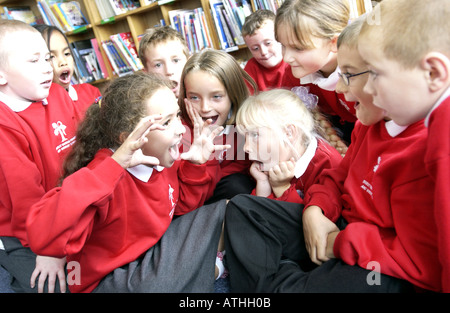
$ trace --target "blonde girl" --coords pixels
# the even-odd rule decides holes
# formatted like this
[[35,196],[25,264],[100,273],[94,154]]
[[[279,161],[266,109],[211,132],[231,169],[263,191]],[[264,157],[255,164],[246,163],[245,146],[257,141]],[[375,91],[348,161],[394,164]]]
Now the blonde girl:
[[[248,174],[250,164],[243,150],[243,139],[234,128],[236,115],[242,102],[252,93],[257,92],[257,86],[253,80],[240,66],[232,56],[225,52],[217,50],[207,49],[195,54],[190,57],[185,66],[181,77],[180,94],[178,99],[182,118],[187,127],[185,142],[189,146],[193,124],[187,112],[187,104],[191,104],[204,121],[211,120],[211,127],[224,126],[225,130],[217,139],[221,144],[226,143],[231,144],[231,148],[224,153],[215,153],[208,163],[211,176],[218,182],[223,179],[216,188],[214,197],[209,201],[225,198],[229,198],[239,193],[248,193],[254,188],[254,182]],[[211,195],[215,191],[211,189]]]
[[350,12],[347,0],[286,0],[277,12],[275,23],[276,38],[283,46],[283,60],[290,65],[294,76],[300,79],[301,85],[308,86],[311,93],[316,94],[319,98],[318,106],[335,127],[338,134],[348,143],[350,142],[350,134],[356,120],[353,102],[347,102],[344,97],[335,92],[335,87],[338,80],[337,49],[337,39],[339,35],[349,22]]
[[40,31],[46,42],[50,52],[50,57],[53,70],[53,82],[58,84],[65,88],[76,105],[88,108],[87,107],[101,97],[101,93],[98,88],[88,83],[76,83],[76,79],[73,78],[76,66],[71,47],[67,38],[63,32],[58,27],[47,25],[35,25],[34,27],[39,31]]
[[305,192],[314,182],[323,169],[336,166],[342,159],[339,153],[319,135],[320,131],[311,113],[302,101],[293,92],[282,89],[273,89],[248,98],[242,105],[237,115],[237,129],[246,136],[244,149],[252,162],[250,172],[256,181],[256,189],[251,193],[259,196],[297,203],[303,203],[302,196]]
[[[115,79],[107,89],[101,102],[92,105],[77,133],[77,141],[65,164],[62,184],[48,192],[31,210],[27,224],[31,250],[50,256],[66,257],[69,265],[69,276],[73,282],[68,284],[71,292],[210,292],[214,290],[214,279],[215,261],[222,225],[224,202],[218,202],[209,206],[202,206],[211,181],[204,164],[212,150],[223,150],[226,146],[213,145],[212,140],[222,128],[210,133],[207,122],[204,129],[195,128],[195,136],[190,150],[179,157],[179,147],[185,128],[181,123],[177,101],[169,83],[153,76],[141,73]],[[189,107],[194,121],[199,118]],[[173,221],[173,215],[182,215]]]

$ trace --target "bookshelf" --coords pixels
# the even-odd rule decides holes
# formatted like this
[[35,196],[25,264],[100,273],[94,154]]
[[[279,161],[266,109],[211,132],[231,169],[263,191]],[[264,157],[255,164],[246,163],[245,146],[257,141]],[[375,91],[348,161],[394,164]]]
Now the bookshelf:
[[[229,0],[144,0],[127,1],[136,3],[138,7],[133,9],[115,13],[105,18],[105,8],[99,7],[101,1],[108,0],[78,0],[82,13],[88,19],[89,24],[79,29],[65,33],[71,43],[84,40],[96,39],[99,46],[99,51],[103,59],[106,79],[95,80],[92,84],[101,84],[118,75],[117,71],[108,59],[107,52],[101,43],[111,39],[112,35],[128,32],[137,49],[140,37],[147,29],[161,24],[170,25],[174,24],[172,17],[175,10],[187,10],[192,11],[199,8],[203,15],[203,26],[207,27],[210,40],[210,46],[215,49],[222,49],[233,55],[236,59],[245,61],[252,57],[246,46],[240,42],[225,49],[221,43],[221,34],[217,28],[212,3],[231,1]],[[37,17],[42,16],[38,8],[38,0],[0,0],[0,13],[3,13],[3,6],[29,6]],[[238,5],[248,4],[251,12],[261,8],[264,2],[268,8],[274,10],[281,5],[284,0],[247,0],[245,1],[236,1]],[[365,6],[371,3],[382,1],[360,0],[350,0],[358,15],[365,13]],[[231,13],[230,8],[222,7],[222,14]],[[235,20],[239,18],[235,12]]]

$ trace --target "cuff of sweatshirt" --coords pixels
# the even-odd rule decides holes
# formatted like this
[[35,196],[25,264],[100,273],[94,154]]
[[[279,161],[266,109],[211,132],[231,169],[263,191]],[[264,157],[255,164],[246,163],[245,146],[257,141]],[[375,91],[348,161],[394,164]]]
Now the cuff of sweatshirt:
[[197,165],[189,161],[182,160],[180,163],[180,166],[178,170],[178,175],[181,181],[193,185],[200,185],[208,183],[211,181],[211,177],[207,173],[206,168],[206,164]]
[[306,198],[304,210],[305,209],[310,206],[317,206],[321,208],[325,216],[332,221],[336,222],[341,215],[342,210],[341,206],[336,204],[332,200],[331,202],[330,196],[324,193],[320,192],[321,193],[314,193],[313,196],[308,196],[308,200]]

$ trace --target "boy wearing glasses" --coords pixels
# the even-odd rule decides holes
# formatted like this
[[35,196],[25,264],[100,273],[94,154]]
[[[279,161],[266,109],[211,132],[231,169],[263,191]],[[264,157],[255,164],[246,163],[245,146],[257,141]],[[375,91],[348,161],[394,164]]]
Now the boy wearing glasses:
[[[373,105],[372,97],[363,90],[368,78],[367,68],[357,49],[357,40],[360,29],[365,20],[361,18],[351,23],[341,34],[338,43],[338,63],[341,70],[341,78],[337,87],[347,100],[356,101],[356,114],[358,118],[352,136],[352,142],[344,158],[338,167],[324,170],[317,183],[309,188],[305,195],[305,208],[288,203],[277,205],[264,198],[256,210],[252,210],[247,197],[241,196],[230,201],[227,208],[226,239],[227,260],[233,292],[409,292],[416,288],[440,291],[440,266],[437,258],[436,229],[432,214],[424,208],[432,209],[434,184],[426,172],[423,162],[425,153],[426,131],[422,120],[407,126],[399,126],[385,116],[384,111]],[[305,263],[308,258],[319,266],[305,272]],[[238,240],[245,249],[238,251],[233,250]]]

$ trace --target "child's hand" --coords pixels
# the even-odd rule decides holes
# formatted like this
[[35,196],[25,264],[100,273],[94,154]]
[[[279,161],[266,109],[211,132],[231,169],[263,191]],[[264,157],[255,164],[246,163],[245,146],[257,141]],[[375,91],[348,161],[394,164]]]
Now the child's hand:
[[186,98],[185,100],[186,106],[188,114],[190,117],[193,124],[193,142],[188,152],[181,154],[181,158],[197,164],[202,164],[209,160],[212,153],[216,151],[221,151],[230,148],[230,145],[214,145],[214,138],[222,132],[224,128],[222,126],[216,127],[210,127],[212,122],[210,119],[204,121],[199,114],[193,107],[191,103]]
[[290,160],[285,162],[281,162],[273,167],[269,171],[269,181],[272,188],[274,194],[277,198],[281,196],[290,186],[291,181],[294,176],[295,163],[295,159],[291,158]]
[[36,265],[31,277],[30,282],[30,287],[34,288],[36,284],[36,279],[38,279],[38,293],[44,293],[44,287],[45,283],[47,280],[48,292],[50,293],[54,293],[56,284],[59,284],[61,293],[66,293],[66,278],[65,274],[64,267],[66,263],[66,258],[58,258],[36,255]]
[[112,156],[113,159],[121,165],[124,169],[141,164],[154,165],[159,165],[159,160],[154,157],[144,155],[141,150],[141,147],[148,142],[147,134],[151,131],[156,129],[165,130],[164,126],[154,122],[163,118],[159,115],[151,115],[143,118],[138,124],[132,132],[115,152]]
[[335,239],[339,230],[337,226],[323,214],[321,208],[317,206],[310,206],[305,209],[302,218],[304,235],[306,247],[312,261],[313,262],[319,265],[333,257],[334,257],[333,252],[334,239]]
[[256,183],[256,195],[259,196],[266,197],[270,195],[272,191],[271,184],[270,186],[268,172],[261,171],[261,167],[262,163],[256,161],[251,164],[249,171],[253,178],[255,179]]

